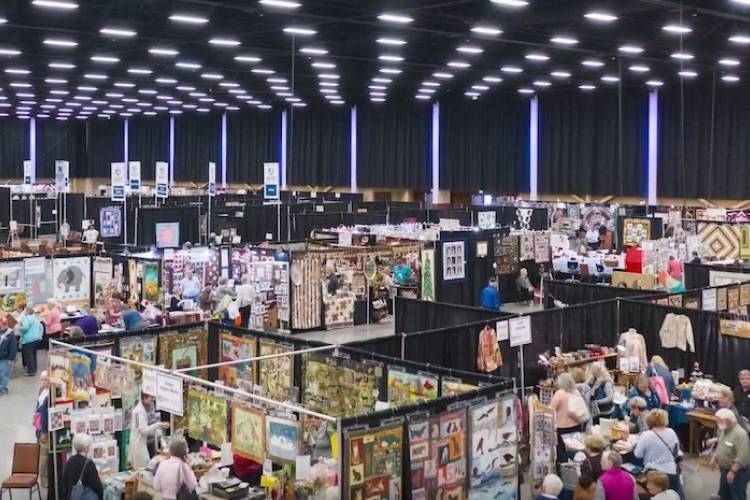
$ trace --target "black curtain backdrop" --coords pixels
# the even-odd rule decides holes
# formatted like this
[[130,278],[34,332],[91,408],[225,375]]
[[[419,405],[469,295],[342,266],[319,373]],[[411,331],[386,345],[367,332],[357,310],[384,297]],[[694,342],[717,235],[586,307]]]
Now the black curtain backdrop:
[[111,178],[111,162],[124,162],[124,121],[114,118],[109,120],[96,119],[86,121],[86,162],[79,168],[71,163],[70,177],[90,178]]
[[[539,192],[547,194],[563,193],[641,196],[646,193],[646,170],[648,110],[648,95],[645,90],[633,89],[623,89],[621,107],[618,89],[600,89],[593,93],[586,93],[576,89],[541,94],[539,101]],[[618,119],[622,110],[622,126]]]
[[246,112],[227,115],[227,183],[244,183],[259,184],[263,183],[263,162],[279,162],[281,123],[280,112],[270,110],[266,111]]
[[431,183],[431,106],[423,103],[395,104],[385,104],[382,106],[363,105],[357,109],[357,178],[359,187],[384,187],[422,189],[430,187]]
[[622,297],[626,298],[659,295],[663,292],[644,290],[639,290],[584,283],[577,283],[555,280],[545,280],[544,285],[545,296],[558,300],[568,305],[573,305],[594,302]]
[[69,173],[73,178],[73,173],[82,169],[85,162],[86,140],[86,124],[78,120],[59,121],[52,119],[36,119],[37,179],[54,179],[54,168],[55,160],[69,160]]
[[351,132],[350,110],[345,107],[332,107],[331,106],[296,111],[292,108],[288,116],[289,132],[287,166],[288,166],[287,181],[289,185],[350,186],[350,142]]
[[[199,229],[199,207],[143,207],[138,212],[138,244],[142,246],[154,245],[156,238],[156,223],[165,222],[180,222],[180,245],[186,242],[196,243],[200,240]],[[129,228],[135,221],[128,221]]]
[[208,162],[216,162],[216,177],[217,183],[221,183],[220,144],[220,116],[216,115],[200,116],[184,115],[175,119],[174,146],[174,181],[192,181],[200,183],[208,183]]
[[7,227],[9,223],[10,219],[11,190],[10,188],[0,187],[0,225]]
[[0,122],[0,176],[6,178],[23,179],[23,161],[29,159],[29,121],[11,118],[3,118]]
[[[700,363],[703,373],[714,375],[716,380],[731,387],[736,384],[737,373],[742,369],[747,368],[747,360],[750,356],[750,340],[720,334],[720,317],[729,315],[703,311],[670,307],[626,300],[622,300],[620,306],[620,332],[630,328],[635,328],[644,336],[649,357],[656,354],[662,356],[670,367],[674,369],[682,367],[689,373],[692,369],[692,364],[695,360]],[[669,313],[681,314],[690,318],[695,342],[695,353],[685,352],[678,349],[666,349],[661,347],[659,332],[665,317]]]
[[128,123],[128,161],[141,161],[141,180],[155,180],[155,162],[160,161],[169,162],[169,117],[139,117],[130,119]]
[[410,333],[436,329],[488,320],[509,315],[478,308],[442,302],[425,301],[400,297],[395,298],[394,331],[398,333]]
[[515,194],[529,191],[528,165],[529,125],[529,100],[513,95],[504,94],[488,99],[473,101],[462,98],[443,101],[440,105],[440,181],[442,189],[476,192],[482,190],[494,193]]

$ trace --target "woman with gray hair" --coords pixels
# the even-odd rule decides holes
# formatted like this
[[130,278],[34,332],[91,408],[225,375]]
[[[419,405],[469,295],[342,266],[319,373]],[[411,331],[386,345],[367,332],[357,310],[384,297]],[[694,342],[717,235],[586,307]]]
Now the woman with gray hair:
[[620,454],[614,451],[605,451],[602,457],[602,469],[604,471],[597,482],[597,486],[594,495],[594,500],[612,500],[617,499],[638,500],[638,495],[635,480],[631,474],[621,468],[622,464],[622,458]]
[[69,500],[75,487],[80,483],[81,487],[89,490],[95,494],[100,500],[103,496],[103,489],[96,466],[88,457],[91,448],[92,438],[86,434],[80,433],[74,435],[72,444],[75,454],[68,459],[63,472],[63,480],[62,484],[64,499]]
[[628,399],[627,406],[629,413],[629,424],[630,432],[634,434],[639,434],[649,428],[646,423],[647,409],[647,404],[646,400],[638,396]]
[[187,462],[188,451],[186,442],[182,440],[173,440],[169,446],[170,457],[160,463],[156,472],[153,485],[155,490],[160,494],[163,500],[176,500],[178,492],[184,487],[187,491],[194,492],[197,486],[197,481],[192,469]]
[[585,406],[583,401],[570,374],[564,372],[557,376],[556,384],[557,389],[552,398],[550,403],[550,407],[555,412],[558,441],[558,461],[564,461],[562,456],[566,453],[566,448],[561,435],[577,432],[581,432],[585,430],[585,424],[589,419],[577,421],[572,410],[574,399]]

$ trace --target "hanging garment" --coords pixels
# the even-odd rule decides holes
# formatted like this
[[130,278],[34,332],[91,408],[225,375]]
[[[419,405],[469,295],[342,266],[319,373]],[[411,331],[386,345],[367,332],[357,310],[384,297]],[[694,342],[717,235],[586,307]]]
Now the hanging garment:
[[630,358],[637,357],[639,360],[639,371],[644,371],[648,363],[647,358],[647,351],[644,337],[632,328],[627,331],[622,333],[619,338],[619,344],[625,346],[625,352],[621,355]]
[[677,348],[686,352],[689,345],[690,352],[695,352],[693,332],[690,319],[687,316],[668,313],[665,318],[659,333],[663,348]]
[[502,355],[497,341],[495,331],[486,325],[480,333],[477,355],[477,367],[478,371],[486,373],[493,372],[503,365]]

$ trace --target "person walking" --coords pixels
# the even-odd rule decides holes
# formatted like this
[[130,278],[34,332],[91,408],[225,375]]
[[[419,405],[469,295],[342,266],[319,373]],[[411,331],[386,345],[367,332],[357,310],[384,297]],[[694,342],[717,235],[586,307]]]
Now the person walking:
[[37,366],[37,350],[44,333],[44,329],[40,319],[31,306],[27,306],[19,327],[20,335],[20,340],[23,362],[27,376],[36,376]]
[[709,440],[709,444],[715,444],[716,448],[711,462],[718,465],[721,471],[720,480],[719,496],[721,500],[747,500],[747,486],[750,479],[750,473],[747,469],[750,465],[750,441],[746,432],[738,425],[735,413],[726,407],[717,411],[715,415],[717,426],[720,432],[719,437]]
[[63,473],[62,484],[64,499],[70,500],[73,493],[79,482],[84,489],[88,489],[100,500],[103,498],[103,487],[96,466],[88,456],[90,452],[92,443],[92,438],[86,434],[77,434],[73,437],[72,446],[76,453],[69,458],[65,466]]
[[13,366],[18,349],[16,336],[12,330],[8,327],[7,318],[3,315],[0,319],[0,396],[8,394],[9,390],[8,388],[11,378]]
[[499,311],[501,307],[500,294],[499,296],[497,277],[491,277],[488,281],[488,285],[482,290],[481,295],[480,304],[481,308],[490,310]]

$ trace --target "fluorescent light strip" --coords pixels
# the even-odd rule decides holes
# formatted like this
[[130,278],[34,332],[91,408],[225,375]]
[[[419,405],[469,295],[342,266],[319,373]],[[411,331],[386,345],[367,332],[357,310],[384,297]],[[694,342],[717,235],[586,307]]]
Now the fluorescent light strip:
[[431,168],[432,172],[432,203],[435,204],[439,193],[440,185],[440,174],[439,170],[440,160],[440,106],[438,102],[434,102],[432,110],[432,142],[431,140],[432,156]]
[[657,199],[658,161],[658,92],[656,90],[649,92],[649,111],[648,134],[648,190],[647,197],[649,205],[657,205]]
[[356,193],[357,191],[357,117],[357,110],[356,106],[351,107],[350,120],[350,188],[351,192]]
[[538,166],[539,144],[539,117],[538,98],[535,97],[530,100],[530,120],[529,135],[530,139],[529,144],[529,174],[530,200],[535,201],[538,196]]

